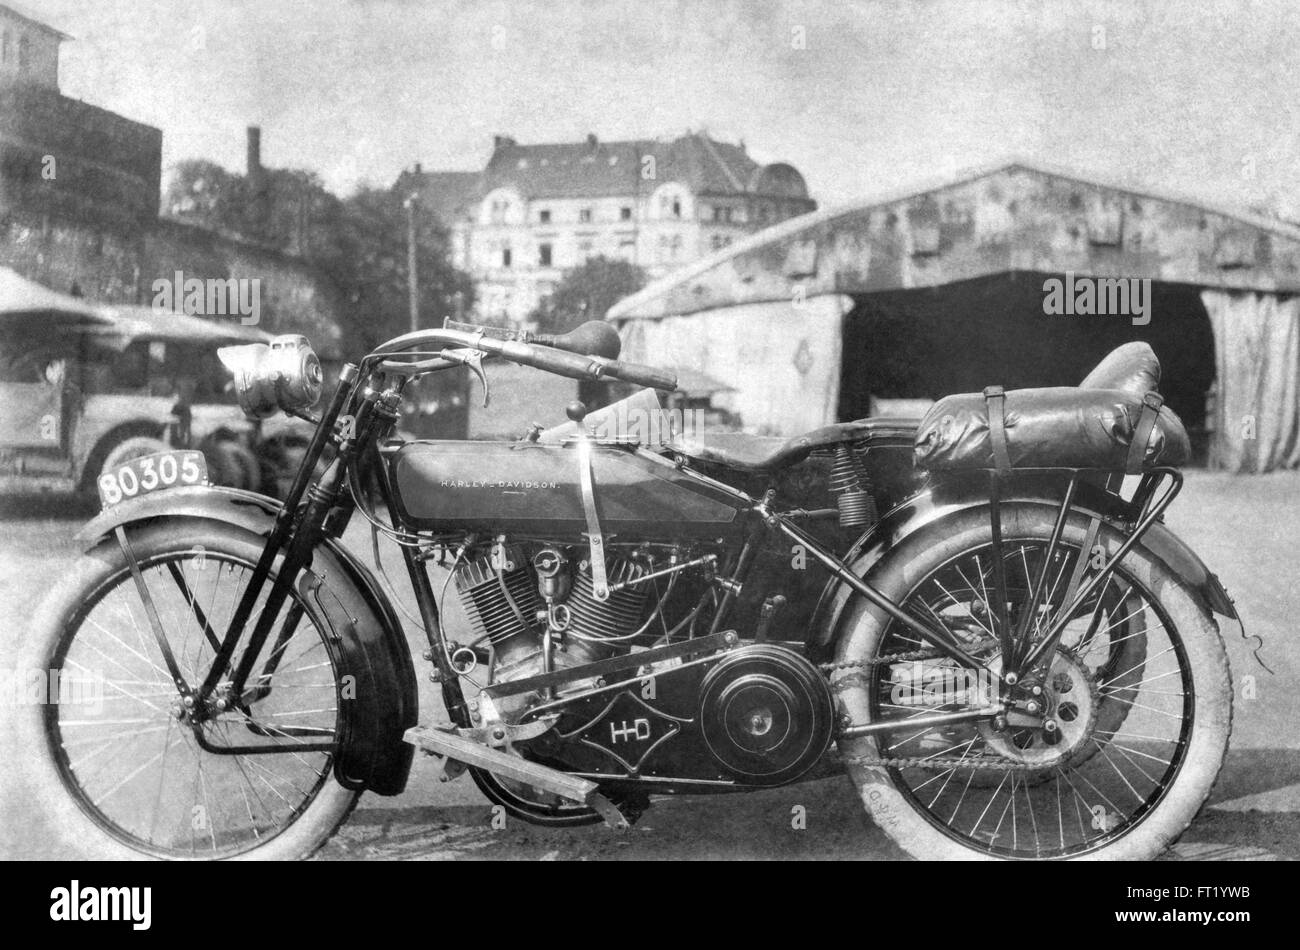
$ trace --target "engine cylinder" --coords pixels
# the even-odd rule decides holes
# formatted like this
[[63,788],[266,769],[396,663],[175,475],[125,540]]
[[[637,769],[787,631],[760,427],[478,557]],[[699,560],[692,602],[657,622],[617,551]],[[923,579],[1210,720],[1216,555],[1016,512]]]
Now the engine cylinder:
[[502,548],[504,560],[499,575],[491,557],[486,555],[469,560],[457,569],[454,580],[457,592],[477,637],[487,635],[494,644],[517,634],[528,632],[534,628],[540,604],[537,588],[530,575],[522,551],[515,547]]
[[[602,640],[627,634],[639,628],[648,593],[646,585],[639,585],[615,591],[603,602],[596,600],[589,564],[584,561],[580,569],[575,574],[572,591],[567,601],[571,616],[570,629],[583,637]],[[610,557],[607,561],[607,578],[610,586],[636,579],[646,573],[646,569],[628,559]]]

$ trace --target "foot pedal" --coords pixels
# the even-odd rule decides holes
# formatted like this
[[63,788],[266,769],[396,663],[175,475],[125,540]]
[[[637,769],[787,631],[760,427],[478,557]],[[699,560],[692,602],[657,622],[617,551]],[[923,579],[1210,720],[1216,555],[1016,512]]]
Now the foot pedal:
[[596,783],[498,750],[439,728],[427,727],[413,727],[404,734],[404,741],[453,761],[480,768],[500,776],[528,784],[594,809],[612,829],[627,830],[628,822],[616,806],[601,794]]

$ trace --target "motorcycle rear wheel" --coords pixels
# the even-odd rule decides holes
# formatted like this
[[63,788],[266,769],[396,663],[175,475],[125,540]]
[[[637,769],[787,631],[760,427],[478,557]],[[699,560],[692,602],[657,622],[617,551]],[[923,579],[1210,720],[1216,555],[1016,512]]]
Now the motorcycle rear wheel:
[[[1226,653],[1211,614],[1166,566],[1139,547],[1125,557],[1117,572],[1130,597],[1141,597],[1147,620],[1142,632],[1146,645],[1137,682],[1128,668],[1091,670],[1071,652],[1059,653],[1064,686],[1091,708],[1091,730],[1069,757],[1033,759],[1039,738],[1027,741],[1022,760],[998,752],[1012,748],[999,738],[975,734],[968,743],[925,743],[926,735],[903,730],[839,742],[851,781],[869,816],[909,855],[928,860],[1067,858],[1149,860],[1159,855],[1186,830],[1211,792],[1225,757],[1231,727],[1232,693]],[[935,577],[990,545],[987,513],[976,511],[957,514],[913,535],[874,568],[869,579],[882,593],[913,611]],[[837,642],[836,661],[859,661],[916,647],[882,612],[856,597],[846,612]],[[846,671],[835,674],[840,714],[855,724],[917,713],[890,707],[888,665],[867,676]],[[1009,505],[1003,507],[1004,545],[1031,544],[1040,548],[1051,533],[1055,513],[1043,506]],[[1071,517],[1061,540],[1077,549],[1086,535],[1085,521]],[[1124,539],[1117,531],[1104,526],[1098,540],[1111,558]],[[1002,761],[993,781],[973,782],[978,765]],[[925,766],[920,760],[941,755],[964,766]],[[1114,703],[1127,704],[1128,715],[1114,715]]]

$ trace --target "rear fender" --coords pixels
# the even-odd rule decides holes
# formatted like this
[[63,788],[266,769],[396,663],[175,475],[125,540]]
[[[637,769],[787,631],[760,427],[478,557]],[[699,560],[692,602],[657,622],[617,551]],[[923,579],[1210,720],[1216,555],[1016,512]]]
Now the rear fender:
[[[842,559],[861,578],[885,555],[908,536],[942,518],[965,510],[989,506],[988,483],[984,478],[966,478],[939,482],[896,506],[855,542]],[[1221,583],[1192,549],[1160,522],[1153,524],[1139,544],[1190,587],[1206,609],[1241,622],[1234,604]],[[813,652],[822,653],[831,643],[851,591],[833,578],[823,590],[812,618],[808,643]],[[1059,476],[1015,476],[1003,491],[1003,504],[1038,504],[1058,510],[1065,484]],[[1122,529],[1131,513],[1125,501],[1092,483],[1079,483],[1074,508]]]
[[[413,757],[413,747],[401,740],[405,730],[418,722],[418,690],[413,662],[399,620],[372,573],[348,550],[332,539],[316,549],[308,575],[299,580],[299,589],[319,607],[328,622],[340,664],[340,675],[351,675],[353,709],[335,761],[335,777],[347,788],[394,796],[404,790]],[[280,503],[268,497],[242,490],[196,486],[170,489],[132,499],[104,511],[81,529],[76,537],[88,551],[118,527],[162,518],[190,518],[225,522],[264,536],[270,534]]]

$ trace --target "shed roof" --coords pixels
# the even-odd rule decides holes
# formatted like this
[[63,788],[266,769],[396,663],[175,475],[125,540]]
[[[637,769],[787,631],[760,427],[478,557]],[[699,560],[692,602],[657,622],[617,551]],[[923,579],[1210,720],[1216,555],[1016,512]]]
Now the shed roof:
[[854,294],[936,286],[993,274],[1013,272],[1074,273],[1079,276],[1143,278],[1221,288],[1300,293],[1300,226],[1189,197],[1015,158],[934,182],[797,217],[755,234],[655,282],[612,307],[606,317],[616,321],[690,313],[726,306],[832,293]]

